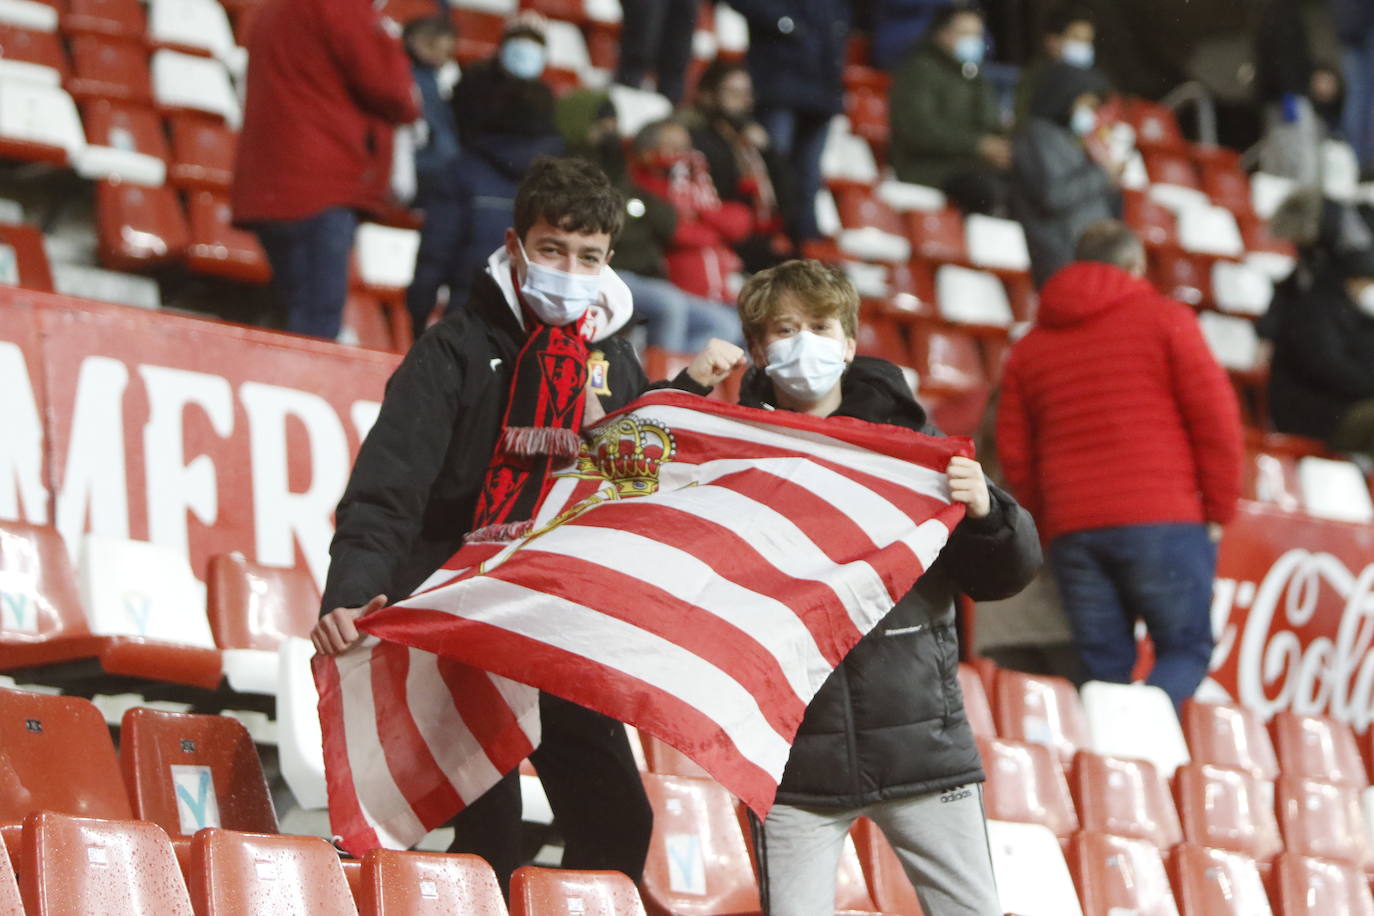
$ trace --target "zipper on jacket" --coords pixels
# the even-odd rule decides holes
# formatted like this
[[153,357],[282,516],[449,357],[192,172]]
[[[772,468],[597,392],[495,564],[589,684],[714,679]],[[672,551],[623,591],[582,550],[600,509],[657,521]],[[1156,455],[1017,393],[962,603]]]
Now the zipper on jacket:
[[851,793],[856,796],[862,795],[863,791],[860,782],[860,763],[857,748],[857,738],[848,676],[848,672],[841,667],[842,676],[840,680],[843,690],[844,727],[851,781]]

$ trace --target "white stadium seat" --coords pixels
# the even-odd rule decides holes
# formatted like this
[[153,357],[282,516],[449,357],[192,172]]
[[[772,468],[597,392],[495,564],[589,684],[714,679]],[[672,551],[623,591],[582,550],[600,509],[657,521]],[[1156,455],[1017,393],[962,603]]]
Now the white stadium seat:
[[1017,271],[1029,270],[1030,260],[1024,230],[1018,221],[971,213],[965,220],[966,245],[971,263],[979,267]]
[[1139,152],[1134,152],[1127,158],[1121,179],[1121,186],[1126,189],[1141,191],[1147,190],[1150,185],[1150,181],[1143,157]]
[[0,81],[0,140],[23,142],[63,150],[70,161],[75,159],[85,145],[84,129],[74,101],[63,89],[25,81]]
[[74,158],[72,164],[78,175],[89,180],[117,179],[121,181],[148,187],[160,187],[165,183],[167,163],[161,158],[144,153],[107,146],[86,145]]
[[550,20],[546,23],[545,34],[549,66],[556,69],[582,74],[590,69],[590,60],[584,37],[580,29],[572,23],[558,20]]
[[723,3],[716,3],[715,8],[715,31],[720,51],[735,54],[742,54],[747,50],[749,42],[749,25],[742,15]]
[[57,31],[59,24],[59,14],[56,6],[32,0],[0,0],[0,23],[34,31],[51,33]]
[[946,208],[947,204],[946,194],[936,188],[888,179],[879,183],[876,189],[876,197],[897,212],[937,212]]
[[1092,751],[1104,755],[1149,760],[1165,778],[1170,778],[1178,766],[1190,760],[1189,751],[1173,703],[1161,688],[1140,684],[1119,684],[1091,681],[1081,687],[1080,694],[1089,729]]
[[1360,166],[1357,156],[1350,144],[1342,140],[1327,139],[1323,142],[1321,148],[1321,182],[1323,193],[1328,197],[1341,202],[1354,202],[1359,198]]
[[841,232],[837,241],[842,252],[865,261],[873,261],[887,263],[903,263],[909,260],[911,255],[911,243],[905,237],[886,232],[875,227],[869,226],[855,229],[846,229]]
[[62,74],[55,68],[27,61],[0,58],[0,83],[9,82],[29,82],[43,86],[60,88],[62,84]]
[[205,611],[205,587],[195,576],[183,555],[160,545],[93,534],[88,534],[82,541],[78,570],[80,589],[92,632],[103,635],[126,635],[146,637],[207,648],[215,646]]
[[328,803],[323,757],[322,736],[318,710],[319,700],[311,668],[314,649],[310,640],[289,636],[283,641],[278,654],[277,737],[281,774],[300,807],[309,810],[325,808]]
[[879,174],[871,148],[865,140],[851,133],[848,119],[843,116],[838,116],[831,121],[821,160],[821,173],[824,180],[839,180],[871,185],[878,181]]
[[80,265],[53,261],[51,267],[55,291],[59,294],[150,309],[160,308],[161,304],[158,282],[152,278]]
[[1298,465],[1298,481],[1304,507],[1307,514],[1321,518],[1360,523],[1374,522],[1374,510],[1367,482],[1357,466],[1350,462],[1309,456],[1300,459]]
[[957,265],[942,265],[936,273],[936,295],[942,317],[950,322],[1008,327],[1013,323],[1013,316],[1004,286],[996,276],[985,271],[968,269]]
[[197,111],[217,116],[237,130],[242,124],[242,108],[224,63],[214,59],[196,56],[165,49],[153,53],[151,64],[154,97],[158,106],[164,109]]
[[823,236],[834,238],[840,234],[842,227],[841,220],[833,196],[827,189],[823,188],[817,192],[815,203],[815,214],[818,228]]
[[613,84],[607,88],[616,111],[619,131],[622,137],[629,138],[633,137],[647,124],[669,117],[673,110],[673,105],[666,97],[656,92],[624,86],[619,84]]
[[214,0],[151,0],[148,7],[147,28],[147,40],[154,45],[175,46],[202,50],[226,62],[235,55],[234,35],[224,7]]
[[584,0],[584,13],[588,21],[609,24],[618,24],[622,22],[623,13],[619,0]]
[[1248,251],[1244,259],[1244,263],[1258,271],[1276,283],[1286,279],[1292,272],[1296,265],[1296,259],[1291,256],[1276,252],[1264,251]]
[[1148,194],[1151,199],[1172,211],[1180,217],[1187,211],[1211,206],[1210,200],[1204,192],[1194,188],[1164,183],[1148,184]]
[[1042,825],[989,820],[987,824],[995,877],[1002,911],[1020,916],[1082,916],[1082,909],[1058,839],[1050,829]]
[[389,289],[406,289],[413,278],[415,263],[419,247],[419,231],[364,222],[358,228],[355,240],[358,270],[363,283],[368,286]]
[[1273,280],[1263,272],[1247,263],[1218,261],[1213,264],[1211,277],[1213,290],[1213,297],[1218,307],[1223,311],[1254,316],[1262,315],[1267,311],[1273,295]]
[[1264,220],[1270,219],[1281,204],[1297,188],[1297,184],[1293,179],[1262,172],[1256,172],[1251,177],[1251,203],[1257,215]]
[[1242,318],[1206,311],[1198,315],[1199,326],[1214,356],[1224,368],[1242,371],[1251,371],[1259,367],[1260,357],[1259,338],[1252,322]]
[[888,291],[890,268],[881,264],[865,263],[861,261],[845,261],[841,266],[861,297],[870,298],[886,298]]
[[1201,206],[1184,208],[1178,212],[1178,233],[1180,245],[1184,250],[1195,253],[1238,258],[1244,254],[1245,246],[1237,223],[1233,214],[1223,207],[1207,204]]

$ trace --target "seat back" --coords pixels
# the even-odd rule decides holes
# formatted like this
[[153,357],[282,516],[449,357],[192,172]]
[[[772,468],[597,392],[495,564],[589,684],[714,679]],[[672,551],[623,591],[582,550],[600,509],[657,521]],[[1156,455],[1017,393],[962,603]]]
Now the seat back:
[[1029,270],[1030,260],[1025,233],[1020,223],[1014,220],[994,217],[981,214],[970,214],[965,219],[966,243],[969,260],[973,265],[984,268],[1017,271]]
[[157,823],[171,835],[191,835],[205,827],[222,827],[235,830],[275,833],[278,827],[269,789],[254,744],[246,728],[237,720],[226,716],[185,714],[145,708],[128,709],[122,719],[120,759],[135,817]]
[[1351,786],[1286,775],[1276,783],[1276,807],[1281,831],[1288,851],[1343,862],[1361,869],[1374,869],[1374,851],[1365,827],[1359,790]]
[[1241,853],[1190,843],[1183,843],[1176,848],[1170,859],[1170,874],[1177,902],[1183,916],[1272,916],[1271,906],[1255,860]]
[[942,318],[953,323],[1008,327],[1013,323],[1014,317],[1005,286],[995,274],[951,264],[940,266],[936,274],[936,291],[938,307]]
[[897,916],[922,916],[923,912],[916,893],[897,856],[878,827],[869,818],[859,818],[851,832],[868,888],[879,911]]
[[718,784],[705,780],[653,774],[643,774],[644,786],[654,813],[653,831],[641,886],[649,907],[690,916],[702,916],[706,914],[756,912],[760,906],[756,881],[730,794]]
[[374,223],[363,223],[358,228],[355,241],[356,257],[359,279],[365,287],[382,290],[402,290],[409,286],[412,279],[419,248],[419,233],[415,230],[384,226]]
[[377,848],[369,851],[363,856],[358,890],[358,907],[362,916],[438,916],[442,914],[461,913],[473,916],[506,916],[506,907],[497,878],[490,865],[478,856],[417,852],[404,852]]
[[46,810],[81,816],[128,820],[132,815],[110,734],[102,714],[88,700],[0,688],[0,773],[0,822],[18,822],[33,811]]
[[5,52],[0,59],[0,77],[11,79],[24,79],[52,86],[59,86],[68,74],[68,67],[65,51],[56,33],[37,31],[0,22],[0,48]]
[[300,807],[308,810],[327,807],[327,794],[324,770],[322,733],[318,713],[319,698],[311,670],[311,660],[315,650],[307,639],[288,638],[278,652],[278,692],[277,699],[279,755],[282,776]]
[[1043,824],[1061,838],[1066,838],[1078,829],[1078,820],[1063,771],[1051,750],[1042,745],[1008,739],[978,738],[977,743],[987,778],[984,788],[984,807],[988,818],[1003,821]]
[[1369,783],[1353,732],[1349,726],[1330,716],[1302,714],[1282,709],[1271,718],[1269,726],[1280,772],[1285,775],[1308,777],[1360,787]]
[[1201,206],[1187,207],[1178,214],[1178,235],[1180,245],[1187,251],[1209,255],[1237,258],[1244,254],[1244,243],[1234,215],[1223,207],[1208,204]]
[[623,873],[612,871],[585,871],[524,867],[513,872],[511,883],[511,916],[555,916],[559,914],[576,914],[580,916],[643,916],[645,911],[634,883]]
[[88,142],[128,152],[135,152],[165,160],[170,156],[161,121],[151,109],[129,102],[96,99],[82,104],[82,111]]
[[1149,278],[1160,292],[1185,304],[1196,307],[1209,300],[1212,294],[1210,275],[1200,259],[1187,252],[1166,248],[1153,250],[1149,254]]
[[1163,151],[1149,151],[1144,154],[1145,165],[1152,184],[1163,184],[1192,189],[1201,190],[1200,176],[1194,164],[1187,156]]
[[12,80],[0,83],[0,149],[7,157],[31,161],[65,163],[74,159],[85,145],[85,135],[75,103],[64,89],[32,82]]
[[191,916],[193,911],[180,868],[168,837],[158,826],[142,822],[101,820],[68,816],[47,811],[31,814],[24,825],[21,886],[29,916],[93,916],[97,914],[165,914],[169,916]]
[[958,679],[963,699],[966,716],[975,737],[992,738],[997,737],[992,710],[980,675],[971,664],[960,662],[958,668]]
[[1214,203],[1227,209],[1238,216],[1249,215],[1253,212],[1250,183],[1245,173],[1235,163],[1209,163],[1202,166],[1202,186]]
[[1133,99],[1125,108],[1123,114],[1135,131],[1137,145],[1143,149],[1159,148],[1164,149],[1182,150],[1186,144],[1173,111],[1165,106],[1142,99]]
[[1253,775],[1244,771],[1190,762],[1178,768],[1174,780],[1175,799],[1185,840],[1192,843],[1243,853],[1259,862],[1267,862],[1283,848],[1272,802],[1266,787]]
[[237,141],[237,134],[227,126],[213,119],[193,114],[181,114],[170,119],[173,160],[170,177],[174,184],[185,188],[219,191],[228,191],[232,181]]
[[211,556],[207,573],[207,614],[216,645],[222,648],[256,649],[276,651],[287,637],[307,638],[319,617],[320,595],[308,571],[267,566],[248,560],[241,552]]
[[1078,748],[1089,746],[1089,737],[1084,712],[1077,692],[1069,681],[1058,677],[1031,675],[1000,668],[996,673],[994,707],[999,735],[1005,738],[1046,745],[1055,751],[1064,767],[1069,767]]
[[967,257],[963,214],[950,206],[939,210],[913,210],[904,214],[907,234],[912,243],[914,256],[925,260],[948,263],[960,263],[966,261]]
[[1150,760],[1165,778],[1172,776],[1178,765],[1191,759],[1173,702],[1161,688],[1140,684],[1115,684],[1092,680],[1080,690],[1083,708],[1087,719],[1092,748],[1095,752],[1114,756]]
[[1125,191],[1123,195],[1124,221],[1132,227],[1145,245],[1155,247],[1173,245],[1177,244],[1177,232],[1176,217],[1168,208],[1153,200],[1144,191]]
[[242,112],[239,100],[235,93],[226,67],[218,60],[186,54],[171,50],[162,49],[154,52],[151,61],[152,86],[156,104],[164,110],[181,111],[195,111],[221,118],[233,128],[238,129],[242,120]]
[[1365,874],[1350,864],[1286,852],[1277,861],[1277,896],[1282,916],[1374,916],[1374,898]]
[[[55,528],[8,520],[0,522],[0,643],[33,643],[61,636],[85,635],[89,632],[66,548]],[[0,665],[5,656],[0,648]]]
[[355,916],[357,910],[334,848],[323,838],[244,833],[208,827],[193,837],[189,886],[198,916],[253,916],[264,913],[309,913],[313,916]]
[[1180,916],[1159,849],[1149,842],[1085,830],[1074,836],[1070,846],[1069,865],[1086,914],[1132,913],[1138,916]]
[[922,324],[911,329],[911,360],[920,378],[920,387],[923,392],[963,392],[986,386],[988,382],[983,361],[976,337],[962,329]]
[[1020,916],[1082,916],[1081,906],[1059,842],[1051,830],[1039,824],[1017,823],[989,820],[987,826],[994,872],[1002,911]]
[[1182,722],[1192,759],[1199,762],[1245,770],[1262,779],[1271,781],[1279,775],[1278,763],[1268,731],[1255,711],[1237,704],[1217,704],[1191,700],[1184,704]]
[[1211,286],[1216,306],[1226,312],[1259,317],[1266,312],[1273,297],[1274,282],[1261,268],[1249,263],[1240,263],[1218,260],[1211,267]]
[[[1374,522],[1374,504],[1371,500],[1368,484],[1356,465],[1348,461],[1309,456],[1298,459],[1297,474],[1305,511],[1312,516],[1362,524]],[[1329,735],[1322,733],[1312,722],[1302,726],[1301,735],[1294,735],[1294,741],[1303,741],[1303,748],[1291,747],[1291,753],[1298,767],[1313,766],[1317,760],[1328,758],[1339,768],[1331,774],[1339,774],[1339,780],[1346,781],[1363,779],[1351,765],[1349,754],[1348,728],[1325,716]]]
[[[68,86],[69,92],[78,99],[112,99],[146,105],[152,102],[152,80],[147,53],[141,42],[133,42],[98,34],[86,34],[73,37],[71,43],[73,57],[74,75]],[[135,0],[131,5],[138,9],[141,18],[141,6]]]
[[150,543],[91,534],[83,539],[80,566],[80,582],[91,630],[101,634],[155,637],[194,646],[214,648],[214,641],[204,613],[205,589],[192,573],[184,557],[170,549]]
[[51,268],[43,243],[43,237],[38,228],[30,225],[0,224],[0,283],[41,292],[52,292],[54,287]]
[[1081,750],[1075,758],[1072,772],[1071,789],[1084,830],[1145,840],[1162,849],[1169,849],[1182,840],[1182,829],[1167,783],[1149,761],[1107,756]]
[[4,846],[0,844],[0,916],[25,916],[25,910],[10,854]]
[[135,39],[141,39],[145,30],[145,21],[142,6],[137,0],[70,0],[61,20],[62,31],[69,35],[80,33],[91,33]]
[[[1198,314],[1198,323],[1209,348],[1219,364],[1225,369],[1247,372],[1259,369],[1261,360],[1260,341],[1253,322],[1243,318],[1208,311]],[[1216,267],[1223,266],[1219,262]]]
[[225,8],[215,0],[152,0],[149,5],[147,28],[147,39],[151,44],[185,48],[193,51],[210,53],[221,59],[228,59],[235,46],[234,37]]

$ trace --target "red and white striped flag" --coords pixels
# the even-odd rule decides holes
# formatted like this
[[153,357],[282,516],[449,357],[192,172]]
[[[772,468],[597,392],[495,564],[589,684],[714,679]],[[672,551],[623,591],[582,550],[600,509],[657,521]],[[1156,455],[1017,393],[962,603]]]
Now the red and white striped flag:
[[934,561],[964,510],[949,499],[945,470],[952,456],[972,454],[969,440],[931,438],[897,427],[732,406],[677,392],[660,390],[599,422],[577,462],[555,475],[528,536],[508,544],[469,544],[410,597],[359,622],[368,637],[343,656],[315,658],[333,830],[355,855],[375,846],[408,847],[473,800],[527,756],[538,743],[538,690],[548,691],[654,734],[694,759],[761,816],[770,808],[805,707],[833,669]]

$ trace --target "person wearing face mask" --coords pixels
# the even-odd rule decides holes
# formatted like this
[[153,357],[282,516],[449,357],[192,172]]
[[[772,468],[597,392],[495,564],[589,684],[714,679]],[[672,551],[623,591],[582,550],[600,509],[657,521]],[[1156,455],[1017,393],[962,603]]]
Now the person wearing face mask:
[[1306,293],[1282,309],[1275,327],[1269,393],[1271,418],[1277,431],[1323,439],[1332,449],[1358,456],[1367,465],[1374,460],[1374,251],[1366,248],[1339,252],[1318,272]]
[[[360,450],[339,507],[319,622],[311,635],[318,652],[337,655],[360,638],[355,623],[362,614],[411,593],[465,542],[499,534],[529,519],[550,466],[577,452],[581,429],[640,395],[647,383],[627,339],[615,334],[631,316],[630,294],[608,264],[623,219],[624,201],[603,174],[579,160],[540,159],[517,191],[513,225],[474,284],[467,306],[435,324],[421,336],[389,380],[379,414]],[[622,725],[581,707],[546,695],[541,698],[542,740],[533,757],[566,845],[562,864],[571,868],[620,870],[638,881],[651,835],[651,813]],[[520,781],[515,770],[455,817],[452,851],[479,854],[492,865],[505,889],[512,870],[522,864]],[[720,342],[706,349],[673,384],[702,394],[742,362],[742,351]]]
[[1033,279],[1038,287],[1073,260],[1074,246],[1083,230],[1094,222],[1120,216],[1122,203],[1118,184],[1122,165],[1115,163],[1105,166],[1095,157],[1091,136],[1097,129],[1097,111],[1109,87],[1097,71],[1060,63],[1045,70],[1030,109],[1030,116],[1013,137],[1012,212],[1024,228],[1031,260]]
[[954,204],[966,211],[1002,215],[1005,209],[1007,176],[1011,163],[1011,150],[991,83],[984,77],[981,67],[985,52],[984,20],[976,7],[960,4],[941,9],[932,22],[929,34],[895,73],[889,95],[891,119],[890,161],[898,180],[943,189]]
[[1045,29],[1041,52],[1022,73],[1016,92],[1016,124],[1024,124],[1031,115],[1031,103],[1047,74],[1056,64],[1065,64],[1087,70],[1094,68],[1096,61],[1095,47],[1096,25],[1091,12],[1075,3],[1066,3],[1052,9],[1045,21]]
[[[956,599],[964,594],[983,601],[1012,596],[1027,584],[1042,564],[1035,524],[1007,493],[988,485],[976,460],[954,457],[947,470],[951,497],[968,510],[938,559],[884,619],[845,657],[809,703],[787,761],[774,806],[764,822],[752,821],[764,912],[789,916],[828,916],[834,912],[836,865],[854,820],[868,816],[884,832],[913,884],[926,916],[991,916],[1002,913],[993,878],[981,796],[984,775],[965,711],[957,676]],[[901,426],[938,436],[898,367],[880,359],[855,356],[859,295],[841,269],[814,261],[790,261],[751,276],[741,291],[738,306],[753,367],[742,380],[741,405]]]

